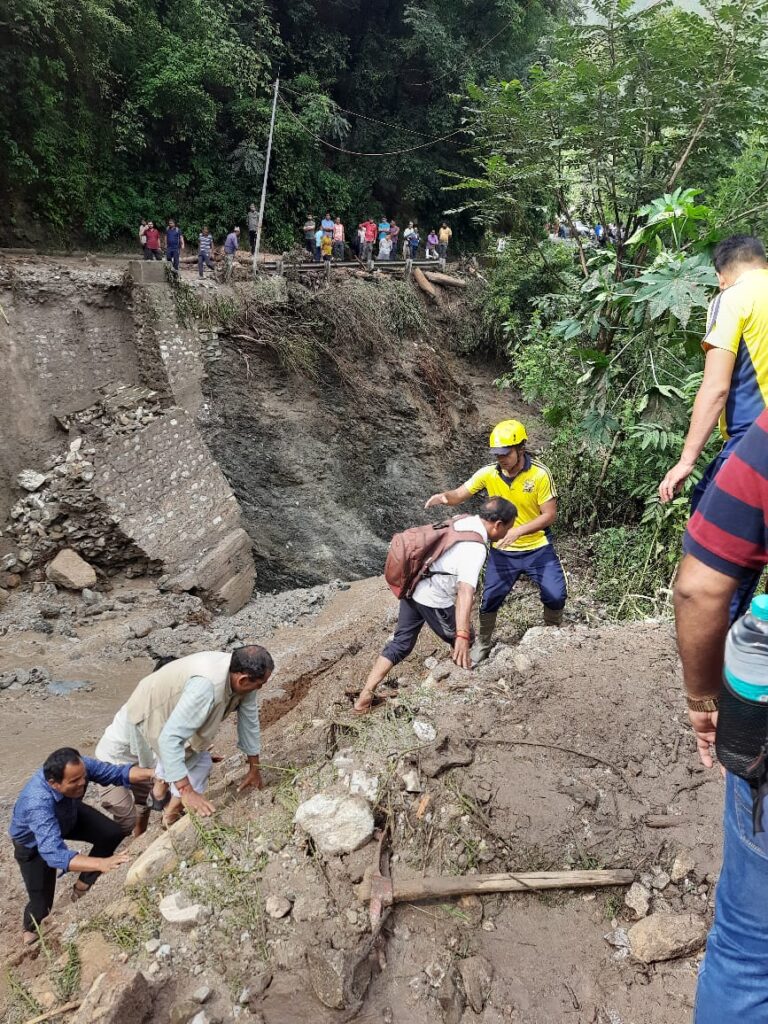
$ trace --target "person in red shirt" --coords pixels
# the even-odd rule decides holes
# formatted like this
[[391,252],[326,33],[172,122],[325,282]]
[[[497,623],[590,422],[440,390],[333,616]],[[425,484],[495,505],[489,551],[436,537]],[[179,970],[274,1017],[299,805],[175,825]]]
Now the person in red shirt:
[[151,220],[147,223],[146,236],[146,244],[144,252],[144,260],[162,260],[162,255],[160,249],[160,233]]
[[372,258],[373,246],[377,236],[377,224],[373,222],[369,216],[360,226],[365,231],[365,240],[362,253],[361,258],[366,261]]

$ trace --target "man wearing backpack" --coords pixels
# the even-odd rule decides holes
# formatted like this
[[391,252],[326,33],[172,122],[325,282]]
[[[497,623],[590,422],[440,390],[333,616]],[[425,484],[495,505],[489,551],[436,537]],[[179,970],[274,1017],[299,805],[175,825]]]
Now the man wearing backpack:
[[452,660],[460,667],[470,669],[471,615],[474,595],[487,552],[486,543],[499,541],[507,534],[517,515],[517,510],[511,502],[499,497],[490,497],[481,507],[477,515],[456,517],[447,524],[410,530],[393,538],[385,572],[389,585],[400,599],[399,614],[394,637],[385,646],[376,661],[354,706],[354,714],[368,714],[373,706],[376,689],[392,668],[410,654],[425,622],[440,639],[452,646]]
[[557,516],[557,493],[549,469],[526,451],[527,434],[523,424],[516,420],[506,420],[496,425],[490,435],[489,447],[496,461],[480,469],[460,487],[431,496],[425,504],[426,509],[439,505],[456,506],[484,489],[489,496],[498,494],[514,504],[518,510],[517,520],[506,536],[492,547],[485,578],[483,596],[480,608],[478,644],[472,653],[475,665],[490,655],[498,611],[521,574],[525,574],[539,589],[545,625],[557,627],[561,624],[567,597],[566,579],[559,558],[550,538],[549,531]]

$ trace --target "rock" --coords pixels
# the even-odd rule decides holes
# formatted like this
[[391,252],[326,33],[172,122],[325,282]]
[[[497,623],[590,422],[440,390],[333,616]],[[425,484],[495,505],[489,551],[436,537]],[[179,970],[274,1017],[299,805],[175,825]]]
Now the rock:
[[99,599],[98,594],[89,588],[85,587],[81,592],[81,596],[85,604],[89,605],[93,605],[97,603]]
[[124,884],[126,888],[138,885],[149,884],[174,870],[182,859],[189,859],[199,844],[199,838],[191,816],[185,815],[182,819],[152,842],[147,848],[129,867]]
[[42,617],[48,619],[54,619],[59,617],[61,613],[61,608],[59,605],[52,602],[41,602],[39,606],[39,610]]
[[20,471],[16,478],[17,486],[29,492],[33,492],[39,489],[46,481],[46,476],[32,469],[25,469]]
[[379,781],[377,776],[369,775],[364,771],[360,770],[354,770],[349,778],[348,783],[350,793],[354,795],[359,795],[363,797],[372,804],[375,803],[378,793]]
[[286,897],[278,895],[270,895],[265,902],[265,909],[268,916],[274,919],[280,919],[285,917],[290,913],[292,904]]
[[199,903],[189,903],[185,896],[180,892],[175,892],[165,897],[160,901],[158,910],[166,921],[184,928],[190,928],[205,921],[209,915],[207,909]]
[[332,855],[354,851],[367,843],[373,834],[374,822],[370,807],[361,796],[333,796],[325,794],[318,794],[299,805],[293,821],[310,835],[321,852]]
[[151,955],[156,953],[160,947],[161,943],[159,939],[155,937],[149,940],[144,943],[144,948],[147,953]]
[[677,883],[693,872],[695,868],[695,859],[689,851],[681,851],[676,857],[673,863],[670,873],[671,881]]
[[653,889],[660,891],[664,890],[670,883],[670,875],[660,869],[654,871],[651,883]]
[[171,1012],[169,1024],[189,1024],[200,1011],[199,1004],[190,999],[175,1004]]
[[46,567],[46,576],[50,581],[68,589],[79,590],[95,586],[97,579],[95,570],[72,549],[66,548],[59,552],[56,556]]
[[522,651],[515,651],[512,658],[512,663],[515,670],[518,674],[525,676],[529,676],[534,667],[534,660]]
[[315,994],[322,1004],[331,1009],[343,1009],[345,1004],[344,978],[345,974],[346,958],[343,951],[330,949],[321,951],[315,950],[308,951],[307,956],[310,983]]
[[432,670],[437,667],[438,663],[438,659],[433,656],[429,656],[424,659],[424,665],[428,670]]
[[444,663],[437,666],[432,672],[433,679],[438,682],[448,678],[452,671],[452,663]]
[[459,971],[468,1003],[475,1013],[481,1014],[489,995],[494,971],[492,964],[485,957],[477,955],[459,961],[458,966]]
[[402,775],[401,778],[406,792],[413,793],[418,793],[422,792],[422,787],[419,779],[419,775],[417,769],[411,769],[411,770]]
[[210,998],[212,991],[210,987],[205,984],[194,991],[191,995],[192,1000],[199,1004],[204,1004]]
[[452,966],[444,975],[439,987],[437,995],[438,1001],[442,1010],[445,1024],[460,1024],[466,1004],[466,998],[456,969]]
[[653,913],[633,926],[628,933],[632,955],[645,964],[667,960],[692,954],[703,946],[707,935],[707,925],[702,917],[694,913],[674,914]]
[[0,609],[8,602],[9,594],[7,590],[1,587],[0,588]]
[[419,740],[427,743],[434,741],[437,735],[437,731],[431,723],[419,719],[415,719],[412,724],[414,733]]
[[440,736],[433,749],[422,756],[421,765],[422,773],[430,778],[435,778],[444,772],[455,767],[466,766],[472,763],[474,759],[474,752],[465,742],[451,737],[447,732]]
[[636,882],[631,885],[624,898],[624,903],[629,909],[633,911],[637,919],[647,916],[650,908],[650,892],[646,887]]
[[271,984],[273,976],[271,971],[265,969],[253,975],[250,980],[244,991],[245,1000],[241,997],[241,1002],[248,1006],[249,1010],[253,1011],[257,1010],[261,1003],[264,994]]
[[137,638],[142,638],[147,636],[152,632],[153,624],[148,618],[139,618],[132,621],[129,625],[130,633]]
[[143,1024],[150,1019],[152,1011],[152,997],[149,984],[142,973],[123,966],[116,966],[97,976],[74,1019],[73,1024]]
[[8,573],[5,577],[5,587],[8,589],[14,589],[20,585],[21,581],[21,576],[17,573]]
[[213,1024],[212,1020],[204,1011],[200,1011],[190,1020],[189,1024]]

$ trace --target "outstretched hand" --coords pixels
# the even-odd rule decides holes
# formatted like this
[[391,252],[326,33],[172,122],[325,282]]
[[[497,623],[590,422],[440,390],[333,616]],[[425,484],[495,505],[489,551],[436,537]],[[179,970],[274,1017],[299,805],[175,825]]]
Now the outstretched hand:
[[448,503],[444,493],[437,493],[430,497],[425,504],[424,508],[429,509],[438,505],[447,505]]

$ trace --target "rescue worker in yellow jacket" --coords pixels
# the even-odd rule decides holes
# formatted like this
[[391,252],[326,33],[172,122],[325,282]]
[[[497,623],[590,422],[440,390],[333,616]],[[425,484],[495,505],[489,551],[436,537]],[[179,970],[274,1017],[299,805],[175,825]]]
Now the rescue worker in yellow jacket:
[[472,660],[476,665],[490,654],[498,611],[520,575],[524,574],[538,586],[543,607],[545,625],[561,625],[567,594],[566,579],[558,556],[550,538],[549,530],[557,516],[557,492],[549,469],[526,451],[527,434],[523,424],[510,418],[497,424],[491,433],[489,444],[495,462],[483,467],[458,488],[432,495],[424,505],[427,509],[440,505],[457,506],[484,489],[488,496],[502,496],[516,506],[519,515],[504,538],[493,543],[487,564],[479,621],[480,626]]

